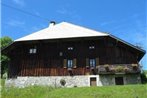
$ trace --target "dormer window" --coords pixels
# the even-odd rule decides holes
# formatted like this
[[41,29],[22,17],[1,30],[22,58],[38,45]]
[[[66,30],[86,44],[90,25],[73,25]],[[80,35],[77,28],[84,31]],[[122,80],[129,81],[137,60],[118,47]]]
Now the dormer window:
[[68,50],[73,50],[73,47],[68,47]]
[[29,49],[29,51],[30,54],[34,54],[38,51],[37,50],[36,48],[33,48]]
[[95,49],[95,46],[89,46],[89,49]]

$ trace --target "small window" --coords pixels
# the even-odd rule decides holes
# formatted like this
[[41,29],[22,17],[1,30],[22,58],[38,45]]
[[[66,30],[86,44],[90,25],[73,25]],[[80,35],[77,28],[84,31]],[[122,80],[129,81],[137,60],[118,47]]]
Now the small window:
[[89,46],[89,49],[95,49],[95,46]]
[[73,66],[73,60],[68,60],[67,62],[67,66],[68,68],[72,68]]
[[96,60],[94,59],[89,59],[90,67],[95,67],[96,65]]
[[30,54],[34,54],[38,51],[37,50],[36,48],[33,48],[29,49],[29,51]]
[[68,50],[73,50],[73,47],[68,47]]
[[63,56],[63,53],[61,52],[59,52],[59,56]]

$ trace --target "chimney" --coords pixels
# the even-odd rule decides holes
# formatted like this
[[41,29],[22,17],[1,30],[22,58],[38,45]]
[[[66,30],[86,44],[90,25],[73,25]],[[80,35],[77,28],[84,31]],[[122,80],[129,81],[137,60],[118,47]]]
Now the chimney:
[[49,27],[51,27],[55,25],[57,23],[54,21],[50,21]]

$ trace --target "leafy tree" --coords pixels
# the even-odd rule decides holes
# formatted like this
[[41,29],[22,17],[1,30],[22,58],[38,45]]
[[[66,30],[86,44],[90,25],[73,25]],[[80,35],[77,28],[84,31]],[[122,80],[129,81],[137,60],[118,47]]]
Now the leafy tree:
[[[1,76],[2,78],[3,74],[7,72],[8,70],[8,65],[9,59],[6,55],[2,54],[1,55]],[[1,38],[0,37],[0,41],[1,45],[0,43],[0,48],[3,49],[9,45],[9,44],[13,42],[13,41],[10,37],[6,36]]]
[[147,82],[147,71],[146,70],[143,70],[142,74],[141,72],[141,80],[142,84],[146,84]]

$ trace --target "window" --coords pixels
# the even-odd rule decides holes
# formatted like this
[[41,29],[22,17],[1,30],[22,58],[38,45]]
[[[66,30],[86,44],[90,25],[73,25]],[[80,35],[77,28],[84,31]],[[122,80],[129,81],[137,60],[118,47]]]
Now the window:
[[68,47],[68,50],[73,50],[73,47]]
[[67,63],[68,68],[72,68],[73,66],[73,60],[68,60]]
[[63,56],[63,53],[61,52],[59,52],[59,56]]
[[89,49],[95,49],[95,46],[89,46]]
[[29,51],[30,54],[34,54],[38,51],[37,50],[36,48],[33,48],[29,49]]
[[96,65],[96,60],[94,59],[89,59],[90,67],[95,67]]

